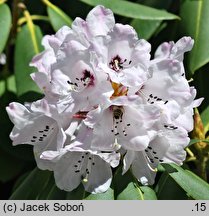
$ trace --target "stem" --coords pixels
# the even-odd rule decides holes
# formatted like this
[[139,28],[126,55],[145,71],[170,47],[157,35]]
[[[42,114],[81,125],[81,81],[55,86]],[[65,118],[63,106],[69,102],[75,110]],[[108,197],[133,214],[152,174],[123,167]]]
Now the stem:
[[197,158],[196,162],[197,172],[200,177],[206,181],[207,181],[207,178],[206,167],[208,159],[209,159],[208,154],[207,148],[203,148],[205,149],[196,149],[198,150],[197,154]]
[[39,49],[35,35],[35,30],[33,22],[30,14],[28,10],[24,10],[24,13],[23,11],[26,20],[27,22],[28,27],[30,31],[32,40],[34,47],[35,53],[37,54],[39,53]]
[[[48,23],[49,19],[47,16],[37,15],[31,15],[31,19],[34,20],[43,21],[47,21]],[[20,26],[24,24],[26,21],[27,23],[27,21],[26,17],[21,17],[18,21],[18,25]]]
[[207,165],[208,158],[206,157],[201,157],[199,161],[198,170],[199,173],[202,178],[206,181],[207,181],[206,164]]
[[16,38],[17,30],[17,23],[19,15],[20,9],[18,6],[21,0],[14,0],[12,6],[12,23],[11,36],[12,40],[14,38]]
[[194,157],[194,154],[187,146],[186,151],[190,157]]

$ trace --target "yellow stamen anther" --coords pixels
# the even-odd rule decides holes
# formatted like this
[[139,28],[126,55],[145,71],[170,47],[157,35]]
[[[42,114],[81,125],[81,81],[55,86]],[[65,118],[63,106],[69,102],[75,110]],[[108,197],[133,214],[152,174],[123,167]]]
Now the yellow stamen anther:
[[123,96],[127,95],[128,90],[129,89],[121,84],[115,83],[116,82],[111,82],[113,90],[114,90],[114,92],[111,97],[111,99],[114,99],[116,97]]

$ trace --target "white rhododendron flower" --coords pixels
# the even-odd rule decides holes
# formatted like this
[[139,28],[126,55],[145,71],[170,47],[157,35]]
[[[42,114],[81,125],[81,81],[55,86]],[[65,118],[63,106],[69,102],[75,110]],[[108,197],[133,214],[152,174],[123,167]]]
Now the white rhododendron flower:
[[121,159],[123,167],[123,175],[130,169],[139,182],[144,185],[154,184],[156,174],[159,163],[175,163],[181,166],[186,156],[185,148],[189,143],[188,133],[193,129],[193,109],[201,104],[202,99],[195,99],[196,91],[194,87],[190,87],[185,75],[185,71],[183,63],[184,53],[192,49],[194,42],[191,37],[184,37],[176,42],[166,42],[159,46],[152,60],[151,57],[151,46],[145,39],[139,39],[134,29],[130,26],[116,23],[112,11],[102,6],[97,6],[91,10],[86,19],[76,18],[72,24],[72,28],[64,26],[54,35],[48,35],[44,37],[42,43],[45,49],[42,53],[34,57],[31,63],[38,71],[30,75],[44,94],[44,99],[23,105],[13,102],[7,108],[7,112],[14,126],[10,136],[14,145],[21,144],[29,144],[34,146],[34,153],[37,164],[40,169],[47,169],[53,171],[56,183],[59,188],[70,192],[82,183],[86,191],[93,193],[105,192],[110,186],[112,179],[112,169],[118,167]]
[[41,154],[41,159],[51,161],[55,164],[53,168],[54,172],[55,179],[58,187],[65,190],[70,191],[74,189],[82,182],[86,191],[93,193],[97,193],[106,191],[109,187],[111,183],[112,177],[112,172],[111,167],[115,167],[118,166],[120,158],[120,154],[113,151],[109,153],[103,153],[99,151],[94,151],[91,149],[91,145],[93,133],[92,129],[82,125],[75,140],[69,145],[67,141],[65,147],[57,151],[46,151]]

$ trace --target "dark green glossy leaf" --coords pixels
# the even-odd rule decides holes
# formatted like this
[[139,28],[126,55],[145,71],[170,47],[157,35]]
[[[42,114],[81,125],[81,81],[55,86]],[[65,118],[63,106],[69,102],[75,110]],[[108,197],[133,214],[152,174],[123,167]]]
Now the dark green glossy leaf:
[[13,187],[12,192],[13,192],[21,185],[24,180],[25,179],[26,179],[28,175],[29,175],[31,171],[27,171],[29,172],[26,172],[19,177],[16,181]]
[[164,168],[166,169],[169,174],[170,177],[174,179],[177,184],[187,193],[187,196],[194,198],[192,199],[203,200],[209,200],[209,184],[196,175],[190,171],[189,170],[185,170],[182,168],[174,164],[163,164]]
[[90,194],[89,192],[88,196],[86,193],[86,197],[85,200],[114,200],[114,192],[112,188],[109,188],[106,192],[102,193],[94,194]]
[[27,199],[38,199],[42,192],[43,191],[46,189],[50,180],[50,178],[52,174],[52,172],[48,171],[44,171],[40,170],[37,168],[35,168],[26,178],[20,185],[13,193],[10,198],[11,200],[15,200],[22,199],[20,200]]
[[83,2],[93,6],[99,5],[103,5],[108,8],[109,8],[116,14],[127,17],[145,20],[167,20],[178,19],[178,16],[175,15],[167,12],[166,11],[153,8],[149,7],[139,4],[123,0],[114,0],[116,1],[108,0],[80,0]]
[[167,172],[164,172],[161,176],[158,182],[157,183],[155,190],[157,194],[158,199],[161,200],[181,200],[188,199],[188,198],[185,191],[171,178]]
[[6,90],[10,91],[11,92],[16,93],[16,88],[15,77],[16,76],[12,75],[10,76],[5,80],[1,80],[0,83],[0,96],[4,94]]
[[11,13],[9,7],[5,4],[1,4],[0,7],[0,53],[2,53],[2,51],[3,51],[7,41],[9,35],[11,24]]
[[53,7],[49,7],[48,5],[47,9],[48,15],[51,23],[54,30],[57,31],[62,27],[65,25],[70,26],[71,26],[72,21],[70,17],[66,14],[59,8],[53,5]]
[[29,66],[29,64],[34,56],[40,52],[42,48],[41,45],[42,34],[39,27],[34,25],[34,31],[31,31],[31,30],[28,25],[24,25],[21,29],[17,36],[15,51],[15,64],[14,66],[15,70],[16,82],[17,92],[18,96],[19,96],[29,91],[40,92],[40,91],[33,80],[31,79],[30,74],[33,72],[38,71],[34,68]]
[[144,200],[157,200],[157,197],[155,192],[151,187],[145,186],[140,186],[140,188],[143,194]]
[[18,159],[5,152],[1,149],[0,150],[0,181],[2,182],[6,182],[13,179],[14,178],[19,174],[20,174],[23,169],[25,166],[26,165],[25,162]]
[[[138,34],[140,38],[143,38],[147,40],[157,33],[159,33],[162,28],[160,27],[162,22],[162,20],[147,20],[133,19],[133,20],[130,24],[134,27]],[[153,8],[159,9],[168,10],[172,2],[172,0],[162,0],[158,1],[154,0],[139,0],[136,2]]]
[[134,27],[134,28],[138,34],[139,38],[142,38],[148,40],[156,31],[160,25],[162,21],[160,20],[143,20],[135,19],[129,24]]
[[41,190],[41,192],[37,198],[37,199],[42,200],[61,200],[65,199],[66,195],[67,192],[63,190],[58,189],[55,183],[54,177],[55,176],[51,175],[50,180],[49,180],[47,185],[44,190]]
[[209,20],[209,0],[198,0],[194,1],[188,0],[183,0],[182,3],[180,14],[182,19],[181,26],[182,32],[194,38],[195,42],[195,43],[194,47],[192,51],[189,55],[189,66],[192,73],[196,72],[195,71],[209,62],[209,54],[208,56],[209,45],[208,41],[209,35],[209,30],[208,26]]
[[120,173],[122,172],[121,168],[118,168],[114,176],[113,182],[114,188],[114,193],[115,199],[120,200],[144,200],[144,197],[142,192],[136,180],[132,175],[130,171],[129,171],[123,175]]
[[67,193],[66,198],[66,200],[82,200],[84,199],[86,194],[84,188],[82,184],[80,184],[77,188],[72,191]]
[[12,142],[9,137],[9,135],[13,127],[13,125],[9,118],[5,108],[9,103],[13,101],[17,101],[17,98],[15,94],[11,92],[7,91],[5,91],[5,93],[1,96],[0,103],[0,117],[1,115],[0,128],[1,128],[0,133],[1,140],[0,141],[0,147],[7,153],[18,159],[20,159],[26,161],[34,161],[32,146],[26,145],[22,145],[12,146]]
[[43,199],[52,200],[64,200],[66,197],[67,192],[63,190],[61,190],[58,188],[57,187],[55,184],[55,182],[53,186],[51,189],[48,194],[46,198]]

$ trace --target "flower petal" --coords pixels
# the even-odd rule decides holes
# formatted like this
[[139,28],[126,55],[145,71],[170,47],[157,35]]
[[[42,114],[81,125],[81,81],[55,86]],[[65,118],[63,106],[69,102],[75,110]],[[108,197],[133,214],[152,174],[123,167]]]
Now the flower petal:
[[92,168],[88,178],[88,181],[85,183],[83,183],[85,190],[89,192],[94,194],[97,193],[102,193],[106,191],[110,186],[112,178],[112,173],[110,165],[100,158],[101,157],[95,156],[95,164]]

